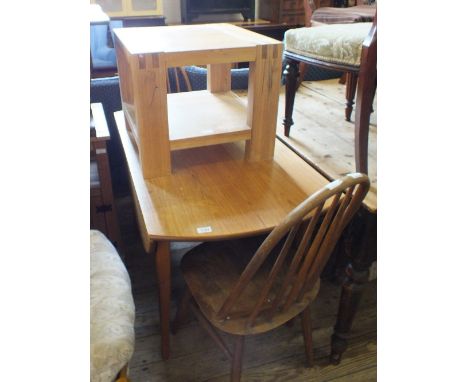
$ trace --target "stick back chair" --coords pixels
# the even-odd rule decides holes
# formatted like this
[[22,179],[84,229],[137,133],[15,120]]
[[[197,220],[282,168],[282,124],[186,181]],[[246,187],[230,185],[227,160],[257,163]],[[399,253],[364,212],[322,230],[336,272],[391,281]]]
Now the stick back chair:
[[[174,334],[186,318],[189,307],[231,362],[231,381],[240,381],[244,340],[245,336],[267,332],[288,322],[297,316],[301,315],[307,362],[312,365],[312,341],[310,311],[310,304],[318,294],[320,283],[320,275],[336,243],[345,227],[359,208],[369,188],[369,181],[367,175],[354,173],[332,182],[306,199],[289,213],[279,225],[261,242],[262,237],[204,243],[190,251],[182,259],[181,268],[187,287],[178,309],[173,326]],[[217,329],[234,337],[234,352],[230,351]]]
[[295,96],[299,84],[300,72],[304,70],[305,64],[312,65],[326,69],[342,71],[346,74],[346,98],[345,119],[350,121],[357,86],[355,125],[355,150],[356,172],[368,173],[368,135],[370,115],[377,82],[377,14],[372,23],[354,23],[311,26],[311,17],[314,0],[304,0],[306,27],[288,30],[285,35],[285,59],[286,63],[284,72],[286,80],[285,99],[284,136],[289,137],[291,126],[295,123],[292,118]]

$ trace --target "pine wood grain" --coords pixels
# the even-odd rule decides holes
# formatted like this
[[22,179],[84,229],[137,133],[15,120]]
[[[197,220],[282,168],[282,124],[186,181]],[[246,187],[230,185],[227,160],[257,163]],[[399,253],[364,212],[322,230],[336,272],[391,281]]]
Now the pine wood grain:
[[[247,62],[255,60],[257,44],[266,44],[281,45],[280,41],[248,31],[230,24],[205,24],[203,25],[184,25],[161,27],[139,28],[129,28],[117,29],[115,33],[117,37],[127,48],[129,53],[133,55],[152,53],[164,53],[168,67],[175,67],[187,65]],[[225,51],[220,55],[221,50]]]
[[233,93],[229,91],[222,91],[225,87],[219,84],[212,84],[217,93],[213,94],[207,90],[168,94],[168,101],[169,137],[171,150],[184,149],[194,147],[201,147],[216,144],[226,143],[239,140],[243,141],[251,139],[251,130],[247,123],[247,110],[242,101]]
[[225,92],[231,90],[231,68],[232,64],[208,64],[207,67],[207,88],[209,91],[214,93],[219,92]]
[[[293,116],[294,124],[289,137],[284,136],[282,120],[284,116],[284,86],[281,90],[278,108],[277,127],[276,134],[278,138],[297,152],[308,162],[330,179],[335,179],[347,173],[355,171],[354,136],[354,112],[350,122],[345,121],[343,114],[343,109],[345,105],[345,86],[338,83],[338,79],[331,80],[303,82],[296,94]],[[369,177],[371,181],[371,188],[365,200],[366,206],[374,213],[377,209],[377,101],[375,98],[373,107],[375,112],[371,114],[369,133]],[[236,94],[246,102],[247,91],[236,91]]]
[[[326,179],[280,142],[276,143],[274,161],[244,162],[244,148],[240,142],[177,151],[172,154],[173,174],[145,180],[140,167],[137,152],[131,142],[124,124],[122,112],[116,112],[115,116],[130,171],[132,187],[139,202],[139,210],[142,215],[140,221],[145,223],[142,232],[146,236],[145,243],[150,240],[169,239],[195,241],[240,237],[269,231],[294,207],[311,194],[328,183]],[[211,227],[209,232],[198,231],[203,227]]]

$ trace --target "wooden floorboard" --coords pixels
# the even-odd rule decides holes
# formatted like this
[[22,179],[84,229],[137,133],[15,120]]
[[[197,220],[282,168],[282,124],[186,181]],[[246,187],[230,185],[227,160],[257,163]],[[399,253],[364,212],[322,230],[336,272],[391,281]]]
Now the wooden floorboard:
[[[349,338],[349,346],[339,366],[329,364],[330,340],[336,318],[341,287],[324,281],[319,296],[312,306],[312,319],[315,365],[312,369],[305,367],[305,355],[299,319],[295,321],[292,327],[281,327],[269,333],[251,337],[246,340],[243,368],[243,381],[333,381],[338,382],[375,381],[377,373],[376,290],[376,280],[367,286]],[[230,364],[193,317],[175,336],[171,336],[171,360],[162,361],[160,351],[159,316],[155,276],[154,255],[145,253],[141,244],[131,196],[127,195],[116,199],[124,246],[120,250],[130,274],[136,309],[135,332],[136,338],[134,355],[130,363],[130,375],[132,382],[160,381],[165,382],[207,381],[216,382],[229,380]],[[292,129],[290,144],[302,150],[309,159],[334,176],[353,170],[354,160],[353,146],[354,138],[353,124],[344,121],[344,87],[333,80],[317,83],[307,83],[301,86],[296,102],[295,117],[296,123]],[[183,288],[183,281],[178,270],[178,263],[185,252],[198,243],[178,243],[171,246],[173,277],[173,287],[171,313],[174,315],[178,298]],[[376,154],[375,149],[376,129],[373,125],[371,141],[371,169],[375,169]],[[282,94],[280,101],[277,134],[281,136],[284,99]],[[376,172],[370,175],[376,188]]]

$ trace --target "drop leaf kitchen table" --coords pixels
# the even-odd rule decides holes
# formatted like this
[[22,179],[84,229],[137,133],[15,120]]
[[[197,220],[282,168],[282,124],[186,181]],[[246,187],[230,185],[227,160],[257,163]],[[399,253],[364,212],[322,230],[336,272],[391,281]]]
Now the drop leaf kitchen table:
[[118,111],[115,116],[129,170],[129,177],[137,212],[139,226],[146,252],[155,254],[159,295],[162,356],[167,360],[170,354],[169,343],[170,338],[169,329],[171,282],[171,269],[169,245],[171,241],[203,241],[238,238],[269,232],[286,216],[289,211],[308,196],[328,183],[326,179],[277,139],[272,160],[249,161],[244,156],[245,146],[241,141],[180,150],[172,152],[172,174],[144,179],[136,144],[132,141],[130,133],[126,128],[123,111]]

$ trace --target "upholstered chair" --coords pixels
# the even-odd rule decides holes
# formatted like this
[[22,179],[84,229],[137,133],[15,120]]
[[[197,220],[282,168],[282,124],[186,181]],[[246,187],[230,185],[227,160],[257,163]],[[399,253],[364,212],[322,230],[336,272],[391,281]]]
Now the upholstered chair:
[[[367,158],[369,121],[372,105],[377,83],[377,17],[375,16],[372,23],[356,23],[313,26],[288,30],[285,35],[285,60],[286,100],[284,126],[284,134],[288,137],[290,133],[290,129],[294,122],[292,118],[295,94],[298,87],[300,72],[300,64],[311,65],[326,69],[346,72],[347,80],[345,118],[350,121],[354,100],[354,94],[357,85],[357,91],[355,123],[355,149],[356,171],[367,173]],[[309,0],[304,0],[305,4],[309,5]]]
[[135,307],[131,291],[130,279],[126,269],[120,257],[111,242],[100,231],[90,230],[90,328],[91,382],[127,382],[127,365],[133,353],[135,340],[134,331]]

